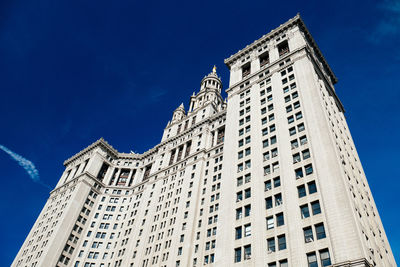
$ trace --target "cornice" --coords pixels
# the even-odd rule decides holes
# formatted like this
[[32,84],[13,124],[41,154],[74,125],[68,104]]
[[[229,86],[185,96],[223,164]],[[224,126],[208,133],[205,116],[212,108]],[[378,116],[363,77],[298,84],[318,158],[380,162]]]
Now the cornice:
[[311,46],[312,46],[315,52],[321,60],[323,65],[326,69],[328,74],[331,78],[334,85],[337,81],[337,78],[326,61],[322,53],[319,48],[299,14],[296,15],[296,16],[288,20],[286,23],[282,24],[277,28],[264,35],[259,39],[248,45],[244,48],[228,58],[224,60],[224,62],[230,70],[231,65],[236,61],[246,54],[254,50],[258,49],[258,47],[295,25],[298,25],[299,27],[304,33]]
[[119,152],[115,149],[106,141],[101,137],[101,138],[90,145],[84,149],[79,152],[63,162],[64,166],[68,165],[70,163],[79,157],[83,155],[97,147],[102,147],[115,157],[118,157]]

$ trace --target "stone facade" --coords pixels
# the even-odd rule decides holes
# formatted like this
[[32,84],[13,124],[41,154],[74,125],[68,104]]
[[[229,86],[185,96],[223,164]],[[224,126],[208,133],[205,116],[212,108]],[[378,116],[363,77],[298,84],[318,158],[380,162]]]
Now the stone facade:
[[222,83],[215,69],[202,80],[199,92],[191,96],[188,111],[182,103],[174,112],[164,131],[160,144],[142,154],[118,152],[102,138],[64,162],[65,170],[11,266],[80,266],[84,267],[123,266],[269,266],[355,266],[397,266],[394,259],[344,116],[344,109],[335,92],[334,85],[337,80],[299,15],[279,27],[224,61],[231,73],[227,101],[221,97]]

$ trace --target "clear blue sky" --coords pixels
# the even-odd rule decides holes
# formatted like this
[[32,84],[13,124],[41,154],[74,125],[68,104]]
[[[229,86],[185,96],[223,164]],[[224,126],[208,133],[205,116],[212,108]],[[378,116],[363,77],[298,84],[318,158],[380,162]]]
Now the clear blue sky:
[[[0,4],[0,88],[1,92],[0,117],[0,143],[30,160],[35,164],[44,183],[54,187],[63,170],[63,161],[102,136],[121,152],[143,152],[159,142],[164,127],[170,118],[173,110],[182,102],[188,107],[189,96],[199,88],[200,80],[216,65],[227,89],[228,71],[223,63],[224,59],[300,12],[310,31],[339,80],[336,90],[346,109],[346,116],[395,257],[400,260],[399,194],[400,188],[399,170],[400,132],[399,92],[400,34],[400,1],[347,1],[292,1],[180,1],[84,1],[64,0],[54,1],[2,0]],[[33,182],[23,169],[4,152],[0,151],[0,170],[2,183],[0,197],[2,216],[8,220],[0,220],[2,233],[0,255],[3,266],[11,263],[48,197],[49,190],[40,184]]]

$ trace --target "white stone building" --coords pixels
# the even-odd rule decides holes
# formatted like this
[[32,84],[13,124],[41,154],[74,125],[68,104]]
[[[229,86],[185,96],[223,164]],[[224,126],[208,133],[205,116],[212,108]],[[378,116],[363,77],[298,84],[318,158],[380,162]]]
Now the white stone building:
[[79,266],[83,267],[152,266],[237,266],[292,267],[339,266],[396,266],[390,247],[345,119],[343,107],[335,92],[334,85],[337,80],[299,15],[298,15],[225,60],[230,72],[230,81],[227,100],[221,98],[222,83],[215,69],[201,81],[200,91],[191,97],[188,111],[181,104],[173,113],[172,119],[165,129],[160,143],[143,154],[121,153],[101,139],[64,162],[65,170],[11,266]]

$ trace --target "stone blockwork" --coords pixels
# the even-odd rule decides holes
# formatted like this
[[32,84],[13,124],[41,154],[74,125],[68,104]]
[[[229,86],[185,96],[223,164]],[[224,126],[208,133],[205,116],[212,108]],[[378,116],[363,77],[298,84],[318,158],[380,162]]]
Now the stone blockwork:
[[335,93],[336,78],[299,15],[298,15],[225,60],[230,72],[230,81],[226,101],[221,96],[222,82],[215,69],[202,79],[199,91],[190,97],[188,111],[182,103],[174,112],[163,133],[161,143],[142,154],[120,153],[102,138],[64,162],[65,170],[11,266],[75,266],[79,267],[156,266],[281,266],[353,266],[396,266],[390,247],[345,119],[343,106]]

